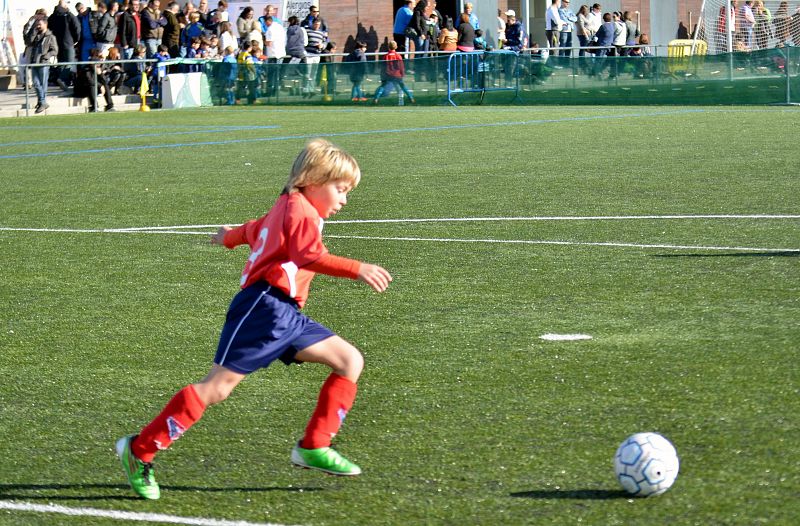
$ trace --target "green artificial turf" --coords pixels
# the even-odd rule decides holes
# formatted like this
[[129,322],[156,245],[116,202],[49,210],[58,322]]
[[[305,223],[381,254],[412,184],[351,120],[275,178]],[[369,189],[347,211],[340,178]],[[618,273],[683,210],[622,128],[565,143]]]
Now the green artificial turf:
[[[225,109],[0,120],[0,313],[0,501],[281,524],[330,525],[438,524],[795,524],[800,516],[800,373],[800,221],[796,108],[565,107],[405,108],[384,109]],[[324,227],[331,252],[384,265],[395,277],[389,290],[379,296],[362,284],[318,275],[305,312],[358,346],[367,360],[356,403],[335,444],[365,470],[362,476],[346,480],[290,467],[289,451],[303,430],[327,371],[322,366],[272,367],[251,376],[156,461],[161,501],[135,500],[113,454],[114,441],[146,424],[179,388],[202,378],[211,364],[223,319],[248,253],[210,246],[204,232],[259,216],[269,209],[306,139],[322,135],[351,152],[361,164],[364,178],[345,209]],[[676,444],[682,472],[671,490],[656,499],[628,499],[614,478],[612,456],[624,437],[639,431],[658,431]],[[0,524],[120,524],[112,519],[0,510]],[[543,342],[543,333],[588,333],[594,339],[574,342]],[[496,218],[491,221],[353,222],[353,220]],[[793,218],[663,218],[689,215],[789,215]],[[162,233],[107,231],[162,226]],[[628,219],[553,219],[592,216]]]

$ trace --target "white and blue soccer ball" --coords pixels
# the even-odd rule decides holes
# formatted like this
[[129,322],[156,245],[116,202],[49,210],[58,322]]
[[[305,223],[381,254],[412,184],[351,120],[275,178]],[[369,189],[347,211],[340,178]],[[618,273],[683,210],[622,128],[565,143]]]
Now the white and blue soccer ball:
[[617,479],[625,490],[630,494],[637,497],[646,497],[659,495],[665,492],[672,486],[679,472],[679,459],[675,447],[665,438],[657,433],[647,432],[634,434],[624,440],[617,450],[614,459],[614,466]]

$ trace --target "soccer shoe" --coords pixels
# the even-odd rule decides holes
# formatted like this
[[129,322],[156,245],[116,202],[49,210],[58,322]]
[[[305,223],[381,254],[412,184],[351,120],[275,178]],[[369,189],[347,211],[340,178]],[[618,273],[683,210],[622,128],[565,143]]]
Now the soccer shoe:
[[334,475],[349,476],[353,476],[361,474],[361,469],[355,464],[351,462],[331,447],[326,447],[314,449],[304,449],[298,444],[292,449],[291,456],[292,463],[303,468],[316,469]]
[[119,439],[116,443],[116,451],[121,462],[124,471],[134,492],[143,498],[154,500],[159,499],[160,495],[160,488],[154,478],[152,463],[145,463],[135,457],[130,448],[131,443],[136,435],[130,435]]

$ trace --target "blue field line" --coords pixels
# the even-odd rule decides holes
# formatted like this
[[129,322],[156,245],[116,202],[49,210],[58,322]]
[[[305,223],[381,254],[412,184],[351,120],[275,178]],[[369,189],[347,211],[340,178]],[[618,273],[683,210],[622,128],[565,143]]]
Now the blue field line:
[[122,147],[110,147],[106,148],[57,152],[31,153],[0,155],[0,159],[16,159],[100,153],[106,154],[113,152],[188,147],[213,146],[248,143],[293,140],[306,140],[320,137],[327,138],[385,134],[408,133],[490,127],[512,127],[517,126],[572,122],[581,122],[601,120],[614,120],[636,118],[679,115],[714,112],[714,110],[696,109],[682,109],[684,110],[664,111],[648,113],[630,113],[615,115],[589,116],[568,117],[555,119],[539,119],[523,121],[507,121],[501,122],[447,125],[407,128],[396,128],[342,132],[320,133],[271,137],[266,137],[185,143],[159,144]]
[[[131,129],[146,129],[150,130],[157,129],[196,129],[225,130],[245,128],[260,128],[265,126],[255,125],[250,126],[232,125],[204,124],[182,124],[160,125],[156,124],[136,125],[126,125],[89,126],[81,125],[79,127],[86,130],[119,130],[120,128]],[[74,130],[76,126],[72,125],[46,126],[27,125],[23,126],[12,126],[4,127],[0,126],[0,135],[8,131],[12,132],[16,130],[26,129],[29,130],[60,130],[67,129]]]
[[4,147],[26,145],[35,145],[65,143],[82,142],[102,140],[113,140],[139,138],[154,137],[161,137],[175,135],[188,135],[197,134],[220,133],[220,131],[241,131],[253,130],[274,129],[281,128],[277,125],[271,125],[267,126],[252,126],[226,127],[222,130],[218,127],[174,132],[161,132],[142,134],[115,136],[89,137],[58,139],[35,141],[27,141],[4,143],[0,143],[0,147]]

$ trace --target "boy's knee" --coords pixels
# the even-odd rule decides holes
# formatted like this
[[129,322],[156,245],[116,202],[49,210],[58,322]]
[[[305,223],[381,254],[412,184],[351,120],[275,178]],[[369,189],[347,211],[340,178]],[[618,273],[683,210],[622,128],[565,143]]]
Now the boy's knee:
[[206,383],[204,382],[199,384],[195,384],[195,389],[198,395],[206,406],[217,404],[223,402],[230,394],[233,388],[228,388],[228,386],[211,383]]
[[348,346],[341,356],[342,361],[341,370],[337,372],[354,381],[358,379],[364,367],[364,359],[362,354],[354,346]]

